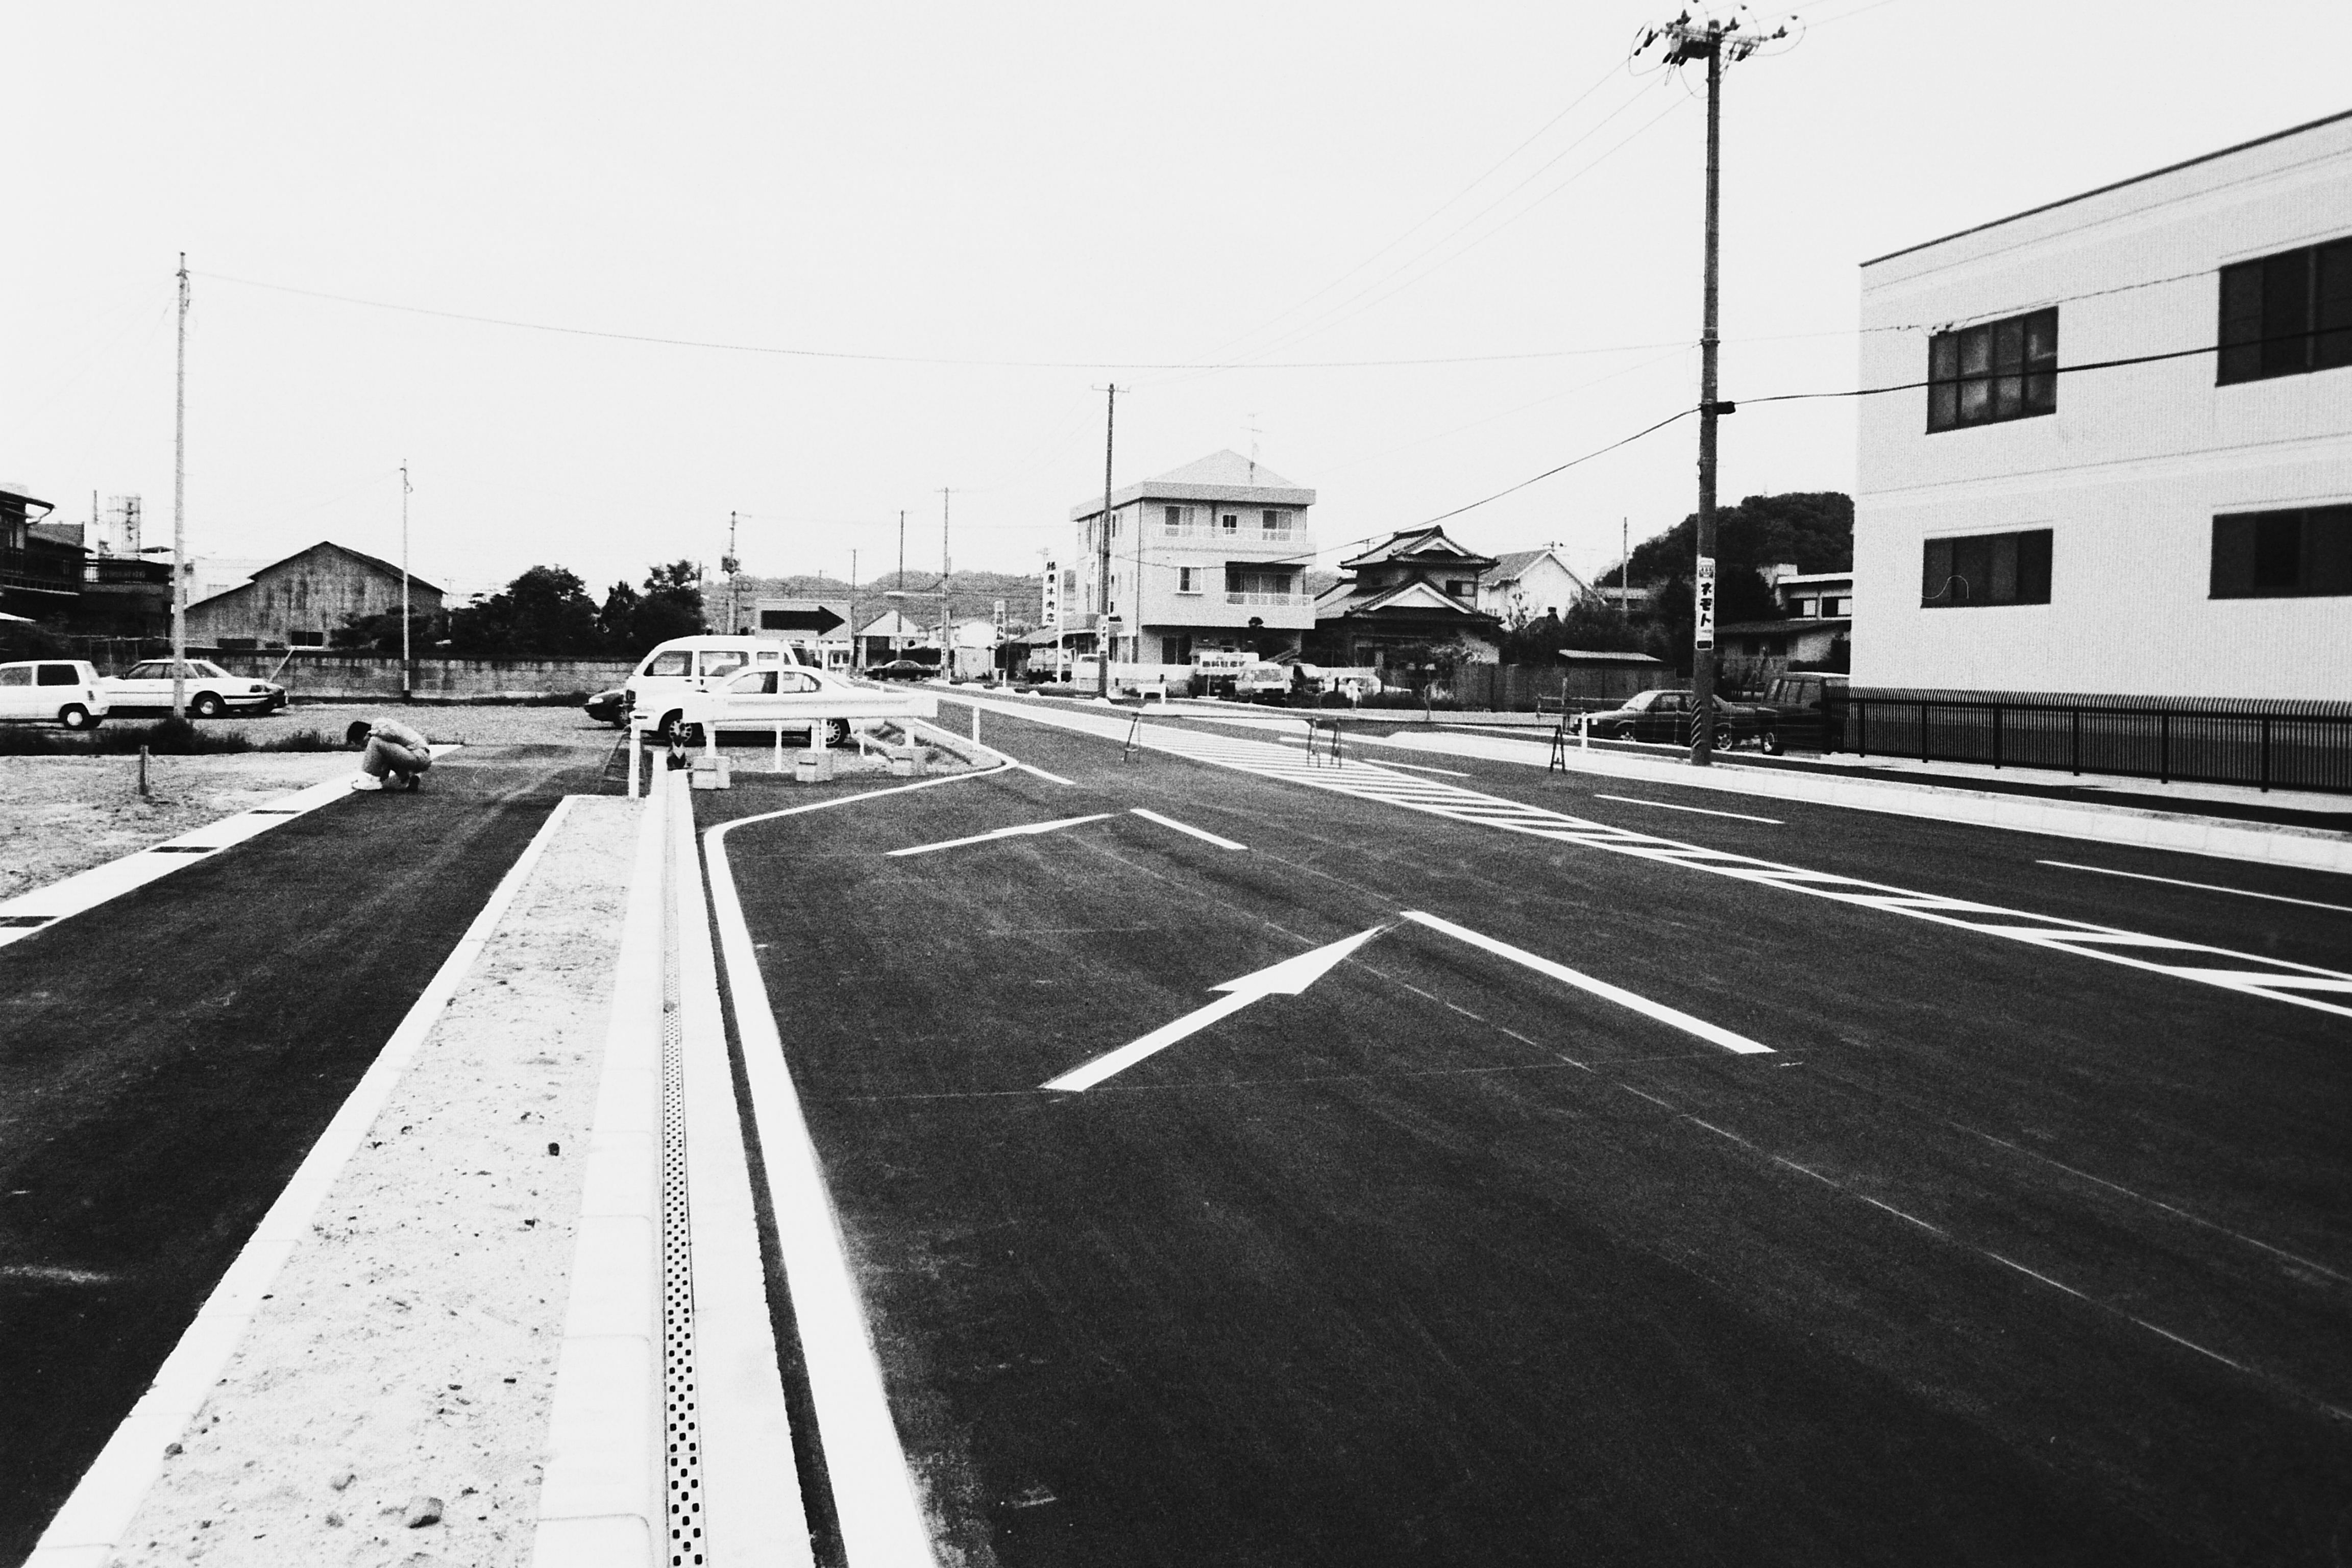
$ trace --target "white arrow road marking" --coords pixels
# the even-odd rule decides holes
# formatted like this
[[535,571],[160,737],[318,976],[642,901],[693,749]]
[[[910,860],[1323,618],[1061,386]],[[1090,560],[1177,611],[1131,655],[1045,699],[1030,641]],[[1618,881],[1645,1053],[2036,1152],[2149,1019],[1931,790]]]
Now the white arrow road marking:
[[1403,918],[1643,1014],[1738,1054],[1774,1054],[1772,1048],[1674,1008],[1588,975],[1509,944],[1422,911],[1406,910]]
[[1212,988],[1228,994],[1216,1001],[1040,1086],[1046,1090],[1080,1092],[1268,994],[1298,994],[1368,941],[1392,928],[1385,923]]
[[892,858],[908,857],[1013,837],[1042,834],[1079,825],[1106,819],[1113,814],[1104,813],[1009,827],[972,836],[926,845],[898,849],[887,852]]
[[1132,814],[1160,825],[1201,839],[1229,850],[1245,850],[1246,846],[1145,808],[1130,808]]

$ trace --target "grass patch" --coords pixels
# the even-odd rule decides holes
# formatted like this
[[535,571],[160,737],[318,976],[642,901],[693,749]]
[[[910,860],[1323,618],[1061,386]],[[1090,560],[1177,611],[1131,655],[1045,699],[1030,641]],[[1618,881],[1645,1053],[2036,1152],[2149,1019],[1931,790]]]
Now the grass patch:
[[329,735],[314,729],[287,732],[257,743],[242,731],[207,731],[186,720],[168,718],[148,724],[105,724],[94,731],[79,733],[31,726],[0,725],[0,755],[134,755],[143,746],[153,755],[197,755],[257,752],[317,752],[346,750],[340,735]]

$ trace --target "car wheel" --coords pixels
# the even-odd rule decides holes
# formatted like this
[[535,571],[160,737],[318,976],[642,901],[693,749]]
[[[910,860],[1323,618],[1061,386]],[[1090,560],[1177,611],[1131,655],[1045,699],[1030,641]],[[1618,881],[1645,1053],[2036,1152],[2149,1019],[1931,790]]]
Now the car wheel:
[[197,718],[211,719],[218,718],[225,710],[225,705],[218,694],[209,691],[204,691],[197,694],[189,705],[191,710]]
[[1759,748],[1765,755],[1777,756],[1783,754],[1784,746],[1776,728],[1762,731],[1759,738]]
[[700,723],[685,723],[677,726],[677,731],[681,743],[689,749],[700,749],[705,743],[705,729]]
[[663,715],[655,728],[654,734],[657,742],[666,746],[677,744],[679,741],[679,725],[682,715],[679,710],[672,710]]
[[849,744],[851,731],[849,721],[844,717],[826,720],[824,726],[824,742],[827,747],[841,747]]
[[68,730],[79,731],[94,729],[99,721],[85,706],[71,704],[63,708],[58,714],[59,722]]
[[1713,739],[1713,749],[1721,752],[1728,752],[1734,748],[1734,731],[1729,723],[1718,723],[1714,731]]

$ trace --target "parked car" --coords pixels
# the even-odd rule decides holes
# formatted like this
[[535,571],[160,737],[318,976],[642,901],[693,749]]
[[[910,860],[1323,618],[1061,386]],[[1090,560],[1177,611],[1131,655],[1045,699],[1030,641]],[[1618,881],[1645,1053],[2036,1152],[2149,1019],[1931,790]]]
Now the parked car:
[[[183,693],[186,711],[195,718],[211,719],[231,711],[265,715],[286,706],[289,699],[284,686],[231,673],[207,659],[189,659],[181,662]],[[163,658],[138,662],[122,677],[102,679],[112,706],[117,709],[168,710],[172,707],[173,660]]]
[[679,721],[683,700],[693,694],[719,688],[746,668],[777,668],[800,665],[796,650],[778,639],[706,634],[666,640],[646,655],[625,685],[629,711],[666,736]]
[[596,721],[619,726],[625,725],[629,711],[629,695],[626,688],[616,688],[597,692],[585,699],[583,710],[587,717]]
[[895,719],[937,717],[938,699],[930,693],[885,689],[877,684],[815,668],[771,667],[745,670],[721,687],[681,699],[680,734],[688,744],[701,744],[706,727],[754,729],[781,724],[788,734],[796,729],[812,741],[820,729],[826,745],[845,744],[854,731],[872,731]]
[[1254,661],[1241,667],[1233,677],[1233,694],[1237,699],[1250,700],[1264,697],[1280,698],[1289,690],[1292,684],[1292,674],[1289,667],[1273,661]]
[[[1586,720],[1589,733],[1596,738],[1688,744],[1692,738],[1693,693],[1687,689],[1654,689],[1637,694],[1619,709],[1592,713]],[[1746,740],[1769,752],[1777,752],[1779,745],[1771,710],[1753,705],[1729,703],[1718,696],[1713,700],[1716,716],[1714,741],[1717,749],[1729,750]]]
[[898,680],[919,680],[931,678],[939,673],[937,667],[910,659],[902,658],[870,667],[863,672],[868,679],[879,681]]
[[73,731],[95,728],[108,715],[111,703],[104,683],[89,662],[79,660],[51,659],[0,663],[0,720],[56,721]]
[[1764,750],[1776,755],[1789,744],[1817,750],[1825,749],[1829,731],[1831,705],[1843,702],[1850,680],[1843,675],[1801,672],[1776,677],[1762,705],[1774,712],[1774,729],[1766,737]]

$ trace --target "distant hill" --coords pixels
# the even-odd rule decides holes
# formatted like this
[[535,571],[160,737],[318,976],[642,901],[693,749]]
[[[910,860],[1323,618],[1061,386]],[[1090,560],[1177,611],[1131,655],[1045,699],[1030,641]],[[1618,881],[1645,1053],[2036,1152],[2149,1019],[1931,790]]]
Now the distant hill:
[[[930,625],[940,617],[939,600],[929,596],[891,601],[885,592],[900,587],[899,574],[893,572],[856,585],[855,594],[849,582],[821,574],[778,577],[742,576],[738,583],[738,595],[744,605],[760,597],[853,600],[857,623],[861,627],[896,607],[919,625]],[[1008,624],[1029,629],[1037,625],[1043,592],[1037,576],[961,570],[951,580],[950,604],[952,620],[991,617],[995,599],[1004,599]],[[909,570],[904,575],[904,587],[924,595],[937,591],[940,574]],[[724,578],[713,578],[705,595],[713,617],[723,615],[726,593]]]

